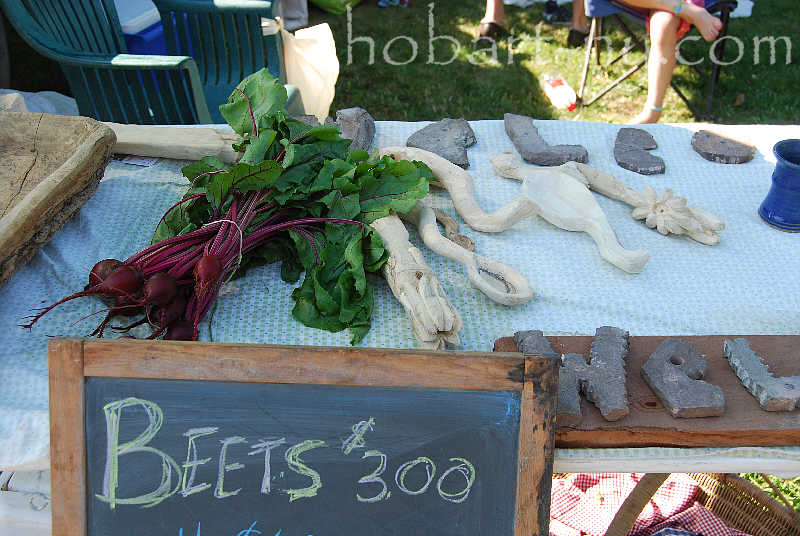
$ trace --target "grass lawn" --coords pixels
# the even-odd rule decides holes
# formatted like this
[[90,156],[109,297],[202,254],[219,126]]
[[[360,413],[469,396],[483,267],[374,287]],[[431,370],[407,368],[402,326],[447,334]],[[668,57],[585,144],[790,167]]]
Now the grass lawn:
[[[576,90],[580,82],[585,50],[565,48],[568,27],[544,23],[541,3],[528,8],[505,6],[512,37],[498,40],[495,47],[473,41],[485,4],[480,1],[437,0],[433,2],[413,1],[410,7],[378,8],[374,0],[366,0],[353,9],[349,25],[347,15],[335,16],[310,6],[310,24],[328,21],[333,31],[341,68],[332,110],[359,105],[381,120],[434,120],[446,117],[463,117],[469,119],[500,119],[506,111],[547,119],[567,119],[623,123],[641,109],[646,97],[646,69],[642,69],[594,106],[572,112],[557,110],[549,104],[537,81],[546,72],[560,72]],[[800,83],[800,49],[790,51],[791,62],[788,66],[786,40],[776,42],[775,64],[770,65],[770,45],[762,42],[758,66],[754,61],[756,37],[786,36],[800,46],[800,18],[785,16],[795,8],[796,0],[758,0],[753,17],[732,19],[729,33],[742,41],[742,60],[724,68],[715,98],[714,117],[720,123],[800,124],[800,107],[796,94]],[[695,103],[704,103],[705,89],[695,71],[683,64],[676,69],[675,78]],[[669,90],[662,121],[683,122],[695,120],[683,102]],[[701,66],[711,66],[706,42],[689,42],[680,49],[688,60],[706,59]],[[623,61],[612,77],[600,75],[592,81],[596,89],[645,57],[639,51]],[[612,27],[608,30],[615,49],[625,43],[623,31]],[[735,41],[727,41],[726,61],[735,59],[739,51]],[[428,43],[431,35],[451,37],[434,40],[432,49]],[[375,53],[370,63],[370,49]]]

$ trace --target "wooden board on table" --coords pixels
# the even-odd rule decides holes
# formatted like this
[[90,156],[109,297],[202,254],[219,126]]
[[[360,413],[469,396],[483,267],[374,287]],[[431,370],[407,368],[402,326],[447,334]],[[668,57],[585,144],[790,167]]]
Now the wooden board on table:
[[103,175],[115,141],[114,133],[102,124],[89,118],[61,116],[40,113],[0,112],[0,287],[4,284],[18,268],[25,264],[52,236],[94,193]]
[[314,534],[331,531],[355,535],[380,533],[389,525],[399,533],[447,535],[487,533],[512,536],[548,534],[557,369],[557,359],[500,354],[147,341],[54,339],[50,345],[51,452],[53,531],[56,536],[205,533]]
[[[660,343],[667,337],[647,336],[630,336],[630,352],[626,362],[628,399],[630,404],[630,415],[616,422],[605,421],[595,406],[583,398],[581,402],[583,418],[577,426],[557,426],[555,446],[565,448],[590,447],[633,447],[656,446],[709,447],[749,446],[800,446],[800,410],[789,412],[768,412],[761,410],[756,398],[749,393],[732,370],[723,354],[723,340],[744,337],[748,339],[754,352],[765,360],[773,374],[780,377],[800,375],[800,336],[784,335],[760,335],[756,336],[719,335],[715,336],[683,336],[706,358],[708,366],[705,379],[723,390],[726,402],[725,414],[719,417],[680,419],[671,417],[641,376],[641,368]],[[560,354],[577,353],[587,358],[593,337],[589,336],[547,336],[554,351]],[[494,350],[500,352],[519,351],[512,337],[504,337],[495,341]]]

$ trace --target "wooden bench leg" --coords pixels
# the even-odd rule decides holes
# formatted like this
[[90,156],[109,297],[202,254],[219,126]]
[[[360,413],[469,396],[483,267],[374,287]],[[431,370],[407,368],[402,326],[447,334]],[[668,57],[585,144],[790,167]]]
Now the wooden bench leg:
[[606,533],[606,536],[627,536],[639,515],[654,494],[668,477],[670,473],[649,473],[644,475],[623,503],[615,516]]

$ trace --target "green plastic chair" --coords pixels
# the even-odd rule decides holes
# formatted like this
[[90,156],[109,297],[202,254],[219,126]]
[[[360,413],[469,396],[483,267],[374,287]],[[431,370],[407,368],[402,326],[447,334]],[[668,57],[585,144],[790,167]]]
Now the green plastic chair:
[[[225,103],[235,87],[242,79],[266,66],[272,75],[285,84],[285,70],[283,66],[280,34],[263,36],[261,22],[262,17],[270,19],[277,15],[277,1],[255,0],[153,0],[160,13],[168,54],[178,56],[192,56],[197,63],[208,108],[214,123],[225,122],[218,110],[219,105]],[[299,93],[294,86],[286,86],[289,98],[287,108],[290,114],[303,114],[303,108]]]
[[[81,115],[104,121],[139,124],[194,124],[225,123],[216,107],[224,101],[241,78],[263,67],[264,63],[257,65],[257,56],[252,53],[254,70],[231,71],[230,77],[241,73],[241,77],[232,82],[225,96],[217,73],[224,72],[222,60],[212,65],[205,59],[204,72],[208,74],[209,91],[217,96],[207,98],[213,104],[215,115],[210,115],[204,84],[196,61],[190,56],[134,55],[128,54],[113,0],[0,0],[4,13],[19,35],[37,52],[59,63],[67,79]],[[297,89],[287,85],[287,91],[292,99],[290,113],[302,113],[302,106]],[[279,54],[271,63],[273,68],[280,67]],[[249,7],[250,1],[239,1],[237,5]],[[217,4],[228,6],[229,1],[215,0]],[[262,58],[269,59],[265,43]],[[234,13],[225,13],[221,20],[232,17]],[[218,35],[222,30],[215,28],[210,33]],[[233,47],[230,43],[222,42],[225,47]],[[199,6],[213,2],[197,2]],[[265,2],[256,2],[263,9]]]
[[82,115],[105,121],[142,124],[191,124],[211,122],[197,65],[190,56],[129,55],[127,51],[113,0],[0,0],[7,19],[19,34],[34,50],[60,64]]

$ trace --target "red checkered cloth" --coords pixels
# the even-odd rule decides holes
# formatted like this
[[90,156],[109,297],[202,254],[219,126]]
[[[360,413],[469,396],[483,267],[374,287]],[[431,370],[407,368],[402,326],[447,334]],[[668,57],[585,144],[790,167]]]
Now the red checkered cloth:
[[[576,474],[567,479],[554,479],[551,497],[551,513],[550,536],[603,536],[626,497],[630,494],[643,475],[631,473],[608,473],[604,474]],[[697,527],[702,527],[704,531],[698,531],[705,536],[746,536],[725,526],[711,513],[695,503],[694,498],[698,485],[691,477],[681,474],[672,474],[652,497],[639,516],[631,531],[629,536],[647,536],[665,527],[684,528],[698,533]],[[715,529],[720,525],[728,532]],[[676,524],[671,524],[672,519],[677,519]]]
[[692,507],[671,517],[662,523],[648,530],[644,535],[648,536],[660,530],[668,527],[682,529],[691,532],[699,533],[704,536],[749,536],[748,534],[728,526],[718,517],[699,503],[695,503]]

